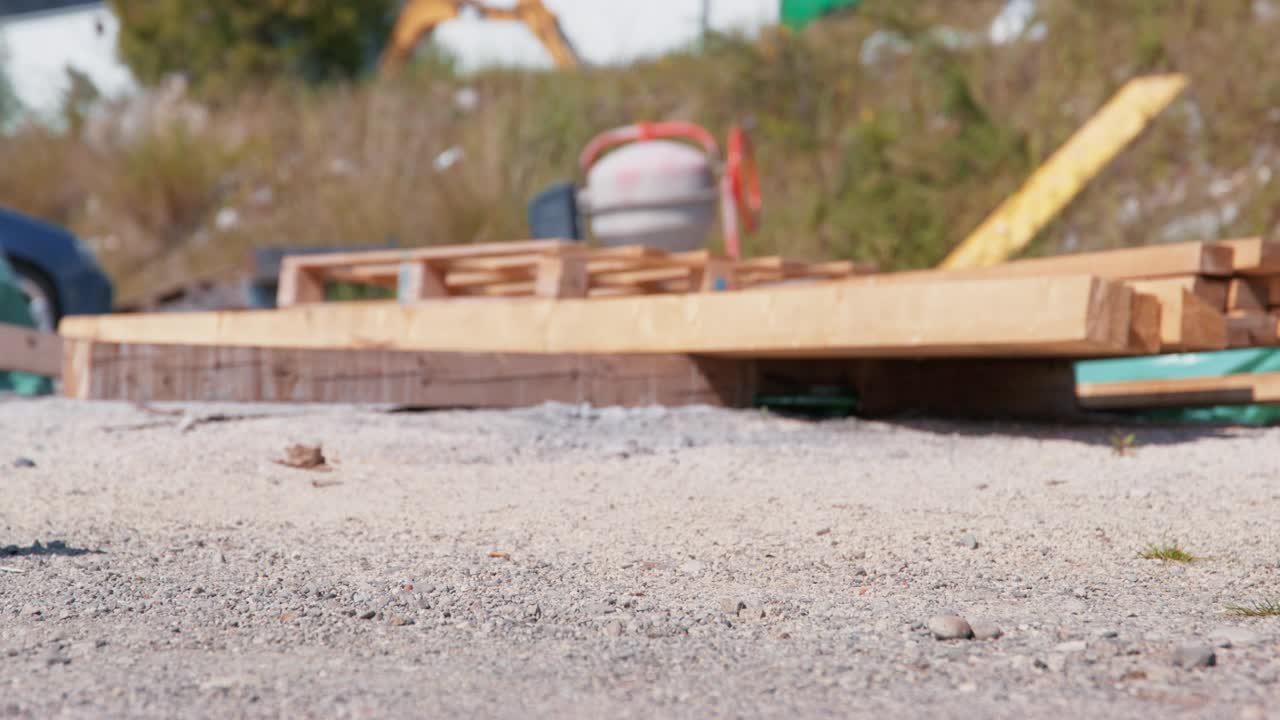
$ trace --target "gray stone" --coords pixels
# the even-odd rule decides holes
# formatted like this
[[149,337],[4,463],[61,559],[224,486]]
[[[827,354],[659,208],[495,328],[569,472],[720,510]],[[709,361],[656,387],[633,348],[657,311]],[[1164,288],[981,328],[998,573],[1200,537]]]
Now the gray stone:
[[991,640],[999,638],[1003,635],[1003,630],[993,622],[985,620],[974,620],[970,624],[974,639],[979,640]]
[[1087,643],[1082,640],[1077,640],[1075,641],[1069,641],[1060,643],[1054,648],[1055,652],[1062,653],[1069,653],[1082,652],[1087,649]]
[[682,574],[693,576],[698,576],[702,574],[705,569],[705,563],[697,560],[688,560],[680,565],[679,569]]
[[967,533],[962,536],[959,542],[963,546],[971,550],[975,550],[979,547],[979,543],[975,535],[971,533]]
[[1181,645],[1174,654],[1174,662],[1177,666],[1187,669],[1209,667],[1216,665],[1216,654],[1211,646],[1199,643]]
[[961,617],[954,615],[937,615],[930,618],[927,623],[928,628],[935,638],[939,640],[966,639],[973,637],[974,633],[968,622]]
[[616,620],[612,620],[604,626],[603,631],[606,636],[616,637],[622,635],[624,629],[622,623]]
[[36,468],[36,463],[32,460],[25,457],[19,457],[14,460],[13,465],[16,468]]
[[742,610],[746,608],[746,604],[736,599],[726,599],[721,601],[720,605],[720,609],[725,615],[736,616]]
[[1223,648],[1236,647],[1245,647],[1259,643],[1262,639],[1259,634],[1246,628],[1236,627],[1220,627],[1213,630],[1209,635],[1210,641],[1217,647]]

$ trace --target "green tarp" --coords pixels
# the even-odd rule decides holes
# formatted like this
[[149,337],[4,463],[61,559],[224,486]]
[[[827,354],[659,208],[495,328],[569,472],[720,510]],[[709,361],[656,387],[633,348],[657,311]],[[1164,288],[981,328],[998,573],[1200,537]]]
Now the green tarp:
[[[1075,364],[1076,383],[1101,383],[1201,377],[1222,377],[1231,375],[1280,372],[1280,348],[1268,347],[1209,352],[1085,361]],[[1280,405],[1239,405],[1196,408],[1176,408],[1137,411],[1137,415],[1155,420],[1247,425],[1280,425]]]
[[[0,255],[0,323],[4,323],[28,327],[34,326],[26,298],[18,288],[13,272],[3,255]],[[52,383],[49,379],[24,373],[0,371],[0,392],[12,392],[30,396],[48,394],[53,390]]]
[[852,9],[862,4],[863,0],[781,0],[781,20],[782,24],[794,30],[798,30],[826,15],[842,9]]

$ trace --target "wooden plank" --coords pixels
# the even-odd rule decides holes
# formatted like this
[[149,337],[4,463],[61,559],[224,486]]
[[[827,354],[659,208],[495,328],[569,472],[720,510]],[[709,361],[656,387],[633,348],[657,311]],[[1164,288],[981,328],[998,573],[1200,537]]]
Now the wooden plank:
[[1275,276],[1269,276],[1261,279],[1266,287],[1266,294],[1268,306],[1273,308],[1280,307],[1280,275]]
[[1181,283],[1150,283],[1144,285],[1142,294],[1152,295],[1158,298],[1161,305],[1161,347],[1163,351],[1219,350],[1228,347],[1228,333],[1224,315],[1212,307],[1198,296],[1185,289]]
[[63,327],[64,336],[113,342],[331,348],[368,348],[483,352],[582,353],[686,353],[755,356],[1081,356],[1129,354],[1132,290],[1120,284],[1088,276],[907,284],[819,283],[735,292],[568,300],[517,299],[451,300],[403,306],[393,303],[330,303],[283,310],[68,318]]
[[1227,311],[1255,311],[1260,312],[1266,309],[1266,297],[1267,289],[1264,284],[1252,278],[1244,277],[1232,278],[1228,284]]
[[943,268],[956,269],[999,264],[1024,249],[1034,236],[1076,196],[1090,180],[1144,130],[1146,126],[1180,94],[1188,83],[1185,76],[1175,74],[1137,78],[1130,81],[1031,176],[1017,192],[998,207],[942,264]]
[[589,282],[586,261],[582,256],[550,256],[541,258],[538,262],[535,284],[535,294],[542,298],[586,298]]
[[1135,292],[1133,294],[1133,302],[1130,323],[1130,347],[1143,354],[1158,354],[1162,348],[1162,305],[1157,295]]
[[1082,383],[1077,386],[1077,397],[1082,407],[1097,410],[1107,410],[1251,404],[1258,403],[1280,403],[1280,373],[1260,373],[1223,376],[1098,383]]
[[427,299],[445,298],[449,296],[449,291],[445,284],[442,273],[428,263],[421,261],[407,262],[400,263],[398,272],[397,293],[397,300],[402,303],[415,302]]
[[1280,273],[1280,242],[1268,241],[1258,237],[1241,239],[1220,241],[1214,245],[1232,248],[1233,252],[1233,270],[1235,274],[1255,276],[1270,275]]
[[38,332],[34,330],[5,323],[0,323],[0,371],[12,371],[25,372],[50,377],[59,377],[62,373],[62,340],[57,334]]
[[282,261],[277,291],[277,306],[282,307],[323,302],[325,295],[325,281],[323,275],[298,263],[290,262],[292,258],[287,257]]
[[102,344],[84,340],[68,342],[68,367],[76,367],[63,387],[66,396],[86,400],[237,402],[305,402],[394,404],[439,408],[463,407],[506,408],[553,402],[632,406],[700,404],[746,406],[753,395],[754,367],[751,361],[670,355],[620,356],[580,356],[394,352],[378,350],[311,350],[271,348]]
[[1229,281],[1224,279],[1206,277],[1198,275],[1188,275],[1150,280],[1138,280],[1125,282],[1137,292],[1142,293],[1159,292],[1161,288],[1180,287],[1186,289],[1199,297],[1216,310],[1223,312],[1227,311],[1227,302]]
[[1229,277],[1232,273],[1232,248],[1205,243],[1178,243],[1018,260],[1000,265],[949,270],[908,271],[852,278],[847,282],[905,282],[982,279],[986,278],[1049,277],[1088,274],[1103,278],[1128,280],[1197,275]]
[[1227,324],[1229,339],[1229,347],[1247,347],[1275,345],[1278,339],[1277,334],[1277,320],[1275,316],[1264,312],[1256,311],[1233,311],[1227,315]]
[[701,267],[689,270],[688,286],[690,291],[699,292],[710,292],[731,291],[739,288],[736,278],[735,262],[727,260],[711,260]]

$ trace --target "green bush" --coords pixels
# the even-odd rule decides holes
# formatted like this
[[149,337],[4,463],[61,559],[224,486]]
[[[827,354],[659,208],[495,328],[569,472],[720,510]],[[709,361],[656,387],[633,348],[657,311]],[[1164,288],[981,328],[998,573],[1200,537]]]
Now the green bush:
[[185,73],[196,88],[223,94],[251,83],[293,76],[312,82],[351,79],[370,67],[391,28],[399,4],[393,0],[307,0],[217,0],[110,0],[121,23],[118,51],[140,81],[153,84],[169,73]]

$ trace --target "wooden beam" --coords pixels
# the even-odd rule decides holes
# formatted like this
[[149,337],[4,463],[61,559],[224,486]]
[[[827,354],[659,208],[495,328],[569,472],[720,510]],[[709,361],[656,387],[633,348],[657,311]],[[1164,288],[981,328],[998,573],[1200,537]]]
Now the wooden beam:
[[12,371],[25,372],[55,378],[61,376],[62,364],[62,340],[57,334],[43,333],[23,327],[0,322],[0,371]]
[[1229,313],[1226,320],[1227,324],[1229,347],[1236,348],[1275,345],[1278,339],[1277,334],[1277,318],[1273,315],[1259,311],[1234,311]]
[[1252,404],[1257,403],[1280,403],[1280,372],[1221,376],[1097,383],[1082,383],[1077,386],[1077,396],[1082,407],[1097,410],[1107,410]]
[[1275,276],[1270,276],[1260,279],[1266,287],[1266,295],[1268,307],[1280,307],[1280,275]]
[[1130,347],[1143,354],[1158,354],[1162,348],[1162,323],[1163,311],[1160,299],[1155,295],[1134,291],[1130,325]]
[[1218,350],[1228,347],[1228,333],[1224,315],[1212,307],[1198,296],[1190,292],[1180,282],[1170,283],[1147,283],[1142,285],[1142,294],[1151,295],[1159,299],[1161,307],[1161,347],[1163,351]]
[[534,294],[542,298],[582,298],[587,296],[589,283],[586,261],[584,257],[566,255],[562,256],[549,256],[538,260]]
[[1233,269],[1235,274],[1256,276],[1261,275],[1270,275],[1280,273],[1280,242],[1268,241],[1258,237],[1252,238],[1220,241],[1213,244],[1231,248],[1234,254]]
[[1198,275],[1187,275],[1151,280],[1141,280],[1129,281],[1125,283],[1139,293],[1158,293],[1163,289],[1178,287],[1188,290],[1199,297],[1216,310],[1224,313],[1227,309],[1228,288],[1229,280],[1219,278],[1211,278]]
[[1188,79],[1180,74],[1137,78],[1129,82],[1031,176],[1017,192],[998,207],[942,264],[942,268],[957,269],[999,264],[1023,250],[1040,230],[1054,217],[1116,156],[1145,129],[1152,119],[1164,110],[1186,87]]
[[895,281],[909,282],[993,278],[1041,277],[1088,274],[1103,278],[1129,280],[1198,275],[1229,277],[1232,273],[1233,253],[1230,247],[1204,243],[1178,243],[1018,260],[1000,265],[949,270],[910,271],[851,278],[848,282]]
[[1266,309],[1266,297],[1267,289],[1264,284],[1253,278],[1245,277],[1232,278],[1228,284],[1227,311],[1255,311],[1260,312]]
[[393,303],[331,303],[283,310],[68,318],[63,325],[64,336],[103,342],[535,353],[684,353],[753,356],[1100,356],[1136,352],[1130,343],[1132,291],[1121,284],[1086,276],[910,284],[862,282],[819,283],[736,292],[565,300],[521,299],[454,299],[403,306]]
[[377,350],[323,350],[202,346],[127,345],[68,341],[68,375],[63,387],[65,396],[86,400],[233,402],[308,402],[411,405],[425,407],[511,408],[552,402],[631,406],[704,404],[734,406],[749,406],[753,392],[754,366],[747,360],[702,358],[680,355],[615,356],[439,353],[400,352]]
[[426,261],[407,261],[400,264],[398,269],[397,300],[402,303],[415,302],[423,300],[445,298],[449,296],[449,290],[441,273]]
[[282,261],[277,290],[277,306],[282,307],[323,302],[325,298],[325,279],[323,275],[311,269],[292,261],[292,257],[285,257]]

